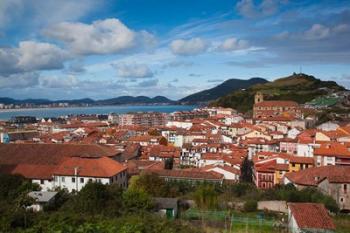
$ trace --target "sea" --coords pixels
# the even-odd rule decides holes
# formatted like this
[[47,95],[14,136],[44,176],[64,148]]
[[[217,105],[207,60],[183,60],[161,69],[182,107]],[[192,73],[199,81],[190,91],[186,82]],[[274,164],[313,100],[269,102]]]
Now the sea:
[[119,106],[101,106],[79,107],[53,108],[41,108],[19,109],[0,109],[0,120],[8,120],[12,117],[17,116],[33,116],[38,118],[57,117],[70,115],[93,114],[108,114],[113,113],[120,114],[132,112],[158,112],[169,113],[177,111],[187,111],[192,110],[198,106],[192,105],[141,105],[135,105],[129,106],[121,105],[123,106],[117,105]]

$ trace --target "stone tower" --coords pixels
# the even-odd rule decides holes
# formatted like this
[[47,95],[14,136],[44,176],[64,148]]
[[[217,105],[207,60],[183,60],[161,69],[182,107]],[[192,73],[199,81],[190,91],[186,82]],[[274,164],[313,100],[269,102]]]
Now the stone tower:
[[264,101],[263,94],[261,92],[257,92],[255,95],[255,104],[258,103],[263,102]]

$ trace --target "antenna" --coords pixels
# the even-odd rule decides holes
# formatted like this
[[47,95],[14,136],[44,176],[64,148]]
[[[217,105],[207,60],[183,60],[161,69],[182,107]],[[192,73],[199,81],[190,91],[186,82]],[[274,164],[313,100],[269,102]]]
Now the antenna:
[[300,64],[299,70],[299,74],[302,74],[302,66]]

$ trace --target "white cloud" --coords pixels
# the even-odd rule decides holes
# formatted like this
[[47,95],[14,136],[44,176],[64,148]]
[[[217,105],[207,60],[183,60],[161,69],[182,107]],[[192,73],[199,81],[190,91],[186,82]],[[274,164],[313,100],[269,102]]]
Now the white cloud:
[[0,7],[0,28],[5,28],[10,27],[14,24],[26,25],[26,27],[36,28],[42,26],[60,22],[65,21],[77,20],[84,16],[91,11],[97,9],[102,2],[103,1],[87,0],[82,1],[64,0],[60,0],[58,5],[56,0],[1,0]]
[[329,36],[331,31],[331,29],[321,24],[313,24],[311,28],[304,33],[305,37],[305,39],[310,40],[316,40],[323,39]]
[[130,29],[119,20],[114,18],[95,21],[91,24],[65,22],[57,24],[43,31],[46,36],[47,36],[64,42],[74,53],[86,55],[91,54],[104,54],[121,53],[136,47],[142,47],[153,46],[156,42],[155,37],[146,31],[136,32]]
[[248,49],[249,47],[249,45],[248,41],[235,38],[228,38],[222,42],[218,47],[218,51],[232,51]]
[[86,72],[86,68],[85,68],[82,60],[77,60],[70,62],[70,63],[67,68],[66,72],[71,74],[75,74],[84,73]]
[[40,43],[32,41],[24,41],[19,43],[18,53],[20,54],[18,64],[18,66],[22,68],[26,71],[41,69],[59,69],[63,68],[63,62],[68,58],[68,54],[63,50],[52,44],[46,43]]
[[147,65],[143,64],[118,64],[120,65],[115,65],[116,68],[119,76],[121,77],[128,78],[144,78],[153,77],[154,74],[153,73]]
[[333,28],[333,32],[337,33],[341,33],[346,32],[350,30],[350,26],[347,24],[342,24],[338,25]]
[[255,6],[252,0],[242,0],[238,2],[237,1],[236,8],[241,15],[247,17],[255,17],[257,16],[257,12],[255,8]]
[[54,76],[48,77],[50,76],[41,77],[40,80],[40,84],[42,87],[49,88],[69,88],[76,87],[79,83],[78,79],[75,76],[71,75],[66,75],[68,76],[56,77],[58,76]]
[[245,16],[243,17],[253,18],[263,16],[269,16],[274,14],[277,12],[280,3],[284,3],[287,1],[275,0],[262,0],[260,4],[255,4],[253,0],[242,0],[238,2],[237,1],[236,8],[240,15]]
[[21,0],[12,0],[8,1],[4,0],[6,1],[1,1],[0,8],[0,28],[2,28],[8,26],[9,22],[15,17],[18,17],[20,12],[22,12],[23,8],[23,5]]
[[273,15],[278,9],[278,1],[276,0],[263,0],[260,6],[261,8],[262,14],[267,16],[269,15]]
[[139,83],[138,84],[139,87],[152,87],[157,85],[159,81],[157,80],[159,79],[153,79],[149,80],[146,80]]
[[185,40],[180,39],[172,41],[170,45],[171,50],[174,54],[186,56],[195,55],[202,53],[206,51],[208,47],[208,43],[206,43],[203,39],[199,38],[191,38],[193,39]]
[[8,76],[0,76],[0,88],[11,88],[15,89],[22,88],[26,88],[36,86],[39,84],[39,74],[35,72],[28,72],[24,73],[12,74]]
[[63,68],[63,62],[69,57],[67,53],[63,50],[52,44],[47,43],[43,43],[31,41],[23,41],[19,43],[19,47],[13,48],[0,48],[0,75],[10,75],[16,73],[27,72],[39,70],[45,70],[58,69]]

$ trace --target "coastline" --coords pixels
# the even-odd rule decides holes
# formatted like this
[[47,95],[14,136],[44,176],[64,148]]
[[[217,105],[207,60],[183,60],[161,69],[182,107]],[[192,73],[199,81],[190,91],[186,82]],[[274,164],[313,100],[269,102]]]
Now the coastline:
[[121,114],[132,112],[160,112],[169,113],[177,111],[188,111],[198,107],[198,105],[102,105],[104,106],[98,105],[100,106],[88,106],[66,107],[38,108],[32,108],[10,109],[0,109],[0,120],[7,120],[13,117],[18,116],[33,116],[38,118],[49,117],[58,117],[72,115],[90,115],[97,114],[104,115],[112,113]]
[[75,109],[88,108],[92,108],[117,107],[152,107],[171,106],[195,106],[197,105],[189,104],[120,104],[116,105],[98,105],[82,106],[78,106],[58,107],[40,107],[22,108],[2,109],[0,109],[0,113],[10,112],[29,111],[43,110],[47,110],[70,109]]

